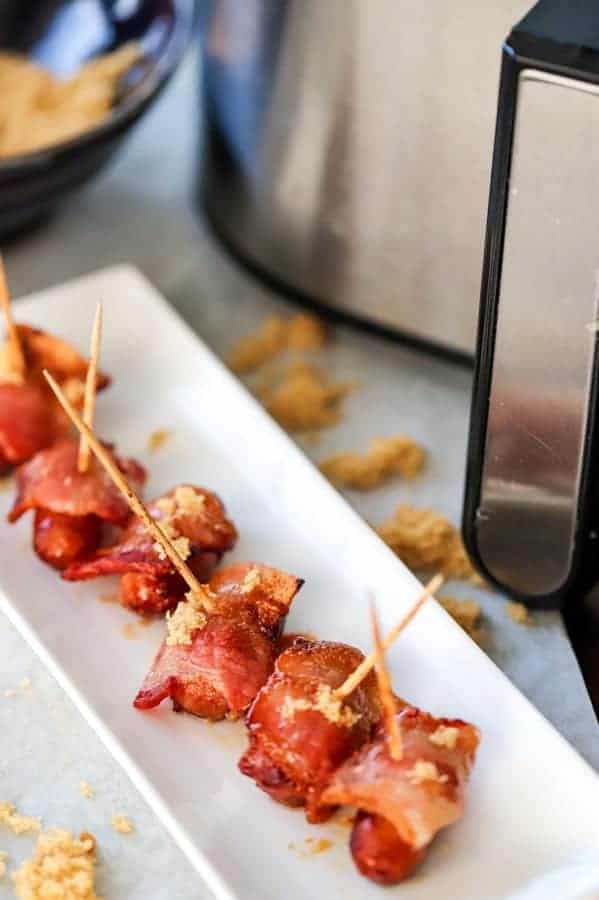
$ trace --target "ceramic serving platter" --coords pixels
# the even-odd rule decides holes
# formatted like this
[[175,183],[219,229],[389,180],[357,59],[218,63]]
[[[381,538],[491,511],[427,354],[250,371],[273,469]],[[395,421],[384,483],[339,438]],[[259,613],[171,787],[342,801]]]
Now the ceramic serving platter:
[[[161,640],[163,625],[135,626],[135,617],[111,601],[118,586],[112,579],[71,585],[40,563],[30,549],[31,520],[25,518],[15,527],[0,522],[0,603],[108,746],[217,897],[229,900],[296,900],[322,897],[361,900],[395,896],[408,900],[492,900],[518,896],[534,882],[579,856],[599,855],[599,778],[436,604],[428,604],[389,654],[396,692],[434,713],[467,719],[481,727],[483,738],[463,821],[439,837],[419,873],[404,885],[384,891],[357,875],[347,850],[348,826],[341,821],[309,827],[300,812],[277,806],[237,771],[236,762],[245,745],[243,723],[208,724],[190,716],[173,714],[166,704],[147,714],[132,709],[133,698]],[[385,629],[394,623],[418,593],[419,583],[336,492],[137,271],[120,266],[33,296],[17,304],[18,319],[55,331],[85,352],[96,302],[104,301],[105,321],[102,367],[114,377],[113,386],[98,399],[97,429],[104,438],[117,441],[121,451],[144,460],[151,472],[147,497],[185,481],[207,486],[220,494],[240,531],[239,545],[229,559],[262,561],[302,576],[307,583],[295,602],[287,627],[370,648],[367,594],[374,593]],[[172,438],[158,453],[148,453],[148,438],[158,427],[170,430]],[[0,494],[1,517],[11,503],[11,491]]]

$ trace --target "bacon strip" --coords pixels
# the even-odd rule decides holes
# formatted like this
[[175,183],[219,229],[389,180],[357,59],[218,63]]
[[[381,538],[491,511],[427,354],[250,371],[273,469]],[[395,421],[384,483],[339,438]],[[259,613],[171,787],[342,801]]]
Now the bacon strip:
[[[401,760],[394,760],[389,753],[382,726],[375,737],[335,771],[320,797],[320,803],[326,805],[351,805],[372,816],[367,833],[363,819],[356,824],[357,834],[352,835],[352,850],[359,869],[373,879],[390,883],[385,878],[392,870],[391,859],[388,867],[380,864],[394,843],[388,825],[393,827],[397,839],[396,852],[405,846],[410,871],[421,858],[420,852],[429,845],[438,831],[459,819],[464,812],[464,794],[479,742],[479,732],[475,727],[460,720],[440,719],[412,707],[407,707],[396,715],[402,738],[403,754]],[[395,871],[396,881],[403,873]],[[381,858],[377,859],[377,840]]]
[[359,650],[344,644],[300,639],[278,657],[274,672],[257,696],[247,716],[250,745],[238,764],[242,773],[250,777],[275,800],[293,805],[306,804],[308,821],[321,821],[330,813],[318,801],[321,790],[334,770],[370,737],[373,726],[380,716],[380,705],[374,673],[370,673],[343,704],[336,704],[333,693],[364,658]]
[[[129,506],[104,470],[93,462],[86,473],[79,473],[77,465],[79,441],[71,438],[64,438],[47,449],[40,451],[30,460],[19,468],[17,475],[17,496],[8,517],[10,522],[15,522],[27,511],[33,509],[76,517],[94,515],[105,521],[122,525],[128,521],[130,516]],[[115,457],[119,467],[137,488],[144,483],[146,476],[144,468],[134,460]]]
[[[0,471],[21,464],[68,432],[69,425],[42,376],[43,369],[47,368],[67,391],[75,402],[83,397],[83,386],[88,362],[67,344],[59,339],[26,325],[16,325],[27,364],[27,381],[23,384],[15,383],[10,368],[10,348],[7,342],[0,346]],[[109,385],[109,376],[98,374],[97,391]]]
[[134,701],[134,707],[148,710],[170,696],[174,707],[213,720],[239,716],[249,705],[272,671],[276,654],[276,644],[291,602],[303,583],[296,577],[260,564],[241,563],[225,568],[210,579],[209,590],[213,606],[204,625],[193,636],[191,644],[163,644]]
[[[102,576],[118,574],[124,575],[121,586],[121,603],[143,614],[161,614],[175,607],[188,588],[183,580],[173,569],[169,560],[156,549],[154,541],[138,518],[132,517],[117,544],[99,550],[95,554],[68,567],[63,573],[63,578],[74,581],[91,579]],[[235,526],[226,516],[224,507],[216,495],[205,489],[182,484],[149,504],[149,511],[154,518],[162,522],[168,520],[175,533],[189,542],[189,554],[186,561],[196,576],[204,582],[208,579],[224,553],[233,547],[238,536]],[[180,505],[175,498],[181,490],[193,492],[198,501],[198,510]]]

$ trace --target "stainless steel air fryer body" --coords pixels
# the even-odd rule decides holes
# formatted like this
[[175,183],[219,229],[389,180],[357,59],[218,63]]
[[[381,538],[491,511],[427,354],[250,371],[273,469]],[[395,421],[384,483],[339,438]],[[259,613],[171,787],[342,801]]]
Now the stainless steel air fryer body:
[[474,351],[485,221],[502,41],[512,25],[530,6],[530,0],[448,3],[442,0],[264,0],[213,0],[204,40],[204,88],[207,134],[204,188],[209,213],[219,230],[237,251],[280,282],[326,304],[415,337],[468,353]]

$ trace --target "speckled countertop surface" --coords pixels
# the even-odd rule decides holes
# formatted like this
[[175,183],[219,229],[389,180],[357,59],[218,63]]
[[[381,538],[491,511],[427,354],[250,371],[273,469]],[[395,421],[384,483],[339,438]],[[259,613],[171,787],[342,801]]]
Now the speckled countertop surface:
[[[66,205],[59,216],[5,248],[13,294],[19,296],[117,262],[136,263],[216,352],[224,353],[235,338],[254,327],[269,311],[285,309],[285,302],[249,276],[230,259],[193,211],[192,196],[196,135],[195,64],[190,58],[164,97],[139,127],[126,149],[110,170]],[[22,812],[42,816],[45,824],[92,831],[102,847],[97,891],[107,900],[192,900],[208,896],[189,864],[83,719],[7,620],[0,616],[0,801],[14,801]],[[316,461],[334,450],[361,448],[376,434],[409,433],[428,447],[431,459],[426,475],[409,485],[401,484],[347,499],[371,522],[382,521],[399,501],[435,506],[457,523],[460,512],[470,384],[470,374],[463,369],[343,328],[323,361],[330,372],[344,378],[358,377],[363,386],[348,400],[344,422],[304,448]],[[502,598],[462,585],[451,585],[447,593],[481,599],[485,614],[485,649],[499,666],[595,767],[599,768],[597,725],[559,616],[553,613],[536,614],[534,628],[519,627],[506,616]],[[14,838],[0,829],[0,850],[9,851],[9,868],[30,852],[33,842],[29,837]],[[125,812],[136,825],[132,835],[117,835],[109,825],[112,814]],[[95,798],[86,800],[78,791],[82,778],[95,788]],[[0,900],[13,896],[7,879],[0,881]],[[17,688],[24,677],[32,681],[29,690]]]

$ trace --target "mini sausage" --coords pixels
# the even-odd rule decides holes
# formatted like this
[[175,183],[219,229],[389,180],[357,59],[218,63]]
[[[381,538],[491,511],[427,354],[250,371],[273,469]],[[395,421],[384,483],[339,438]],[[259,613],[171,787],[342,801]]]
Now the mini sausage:
[[416,850],[401,838],[393,825],[386,818],[360,811],[354,824],[350,840],[350,850],[356,866],[361,874],[379,884],[386,885],[395,884],[409,876],[423,860],[426,852],[426,847]]
[[34,528],[34,549],[38,556],[55,569],[62,570],[75,561],[95,551],[100,544],[102,525],[101,521],[96,515],[76,516],[54,513],[39,508],[35,513]]

